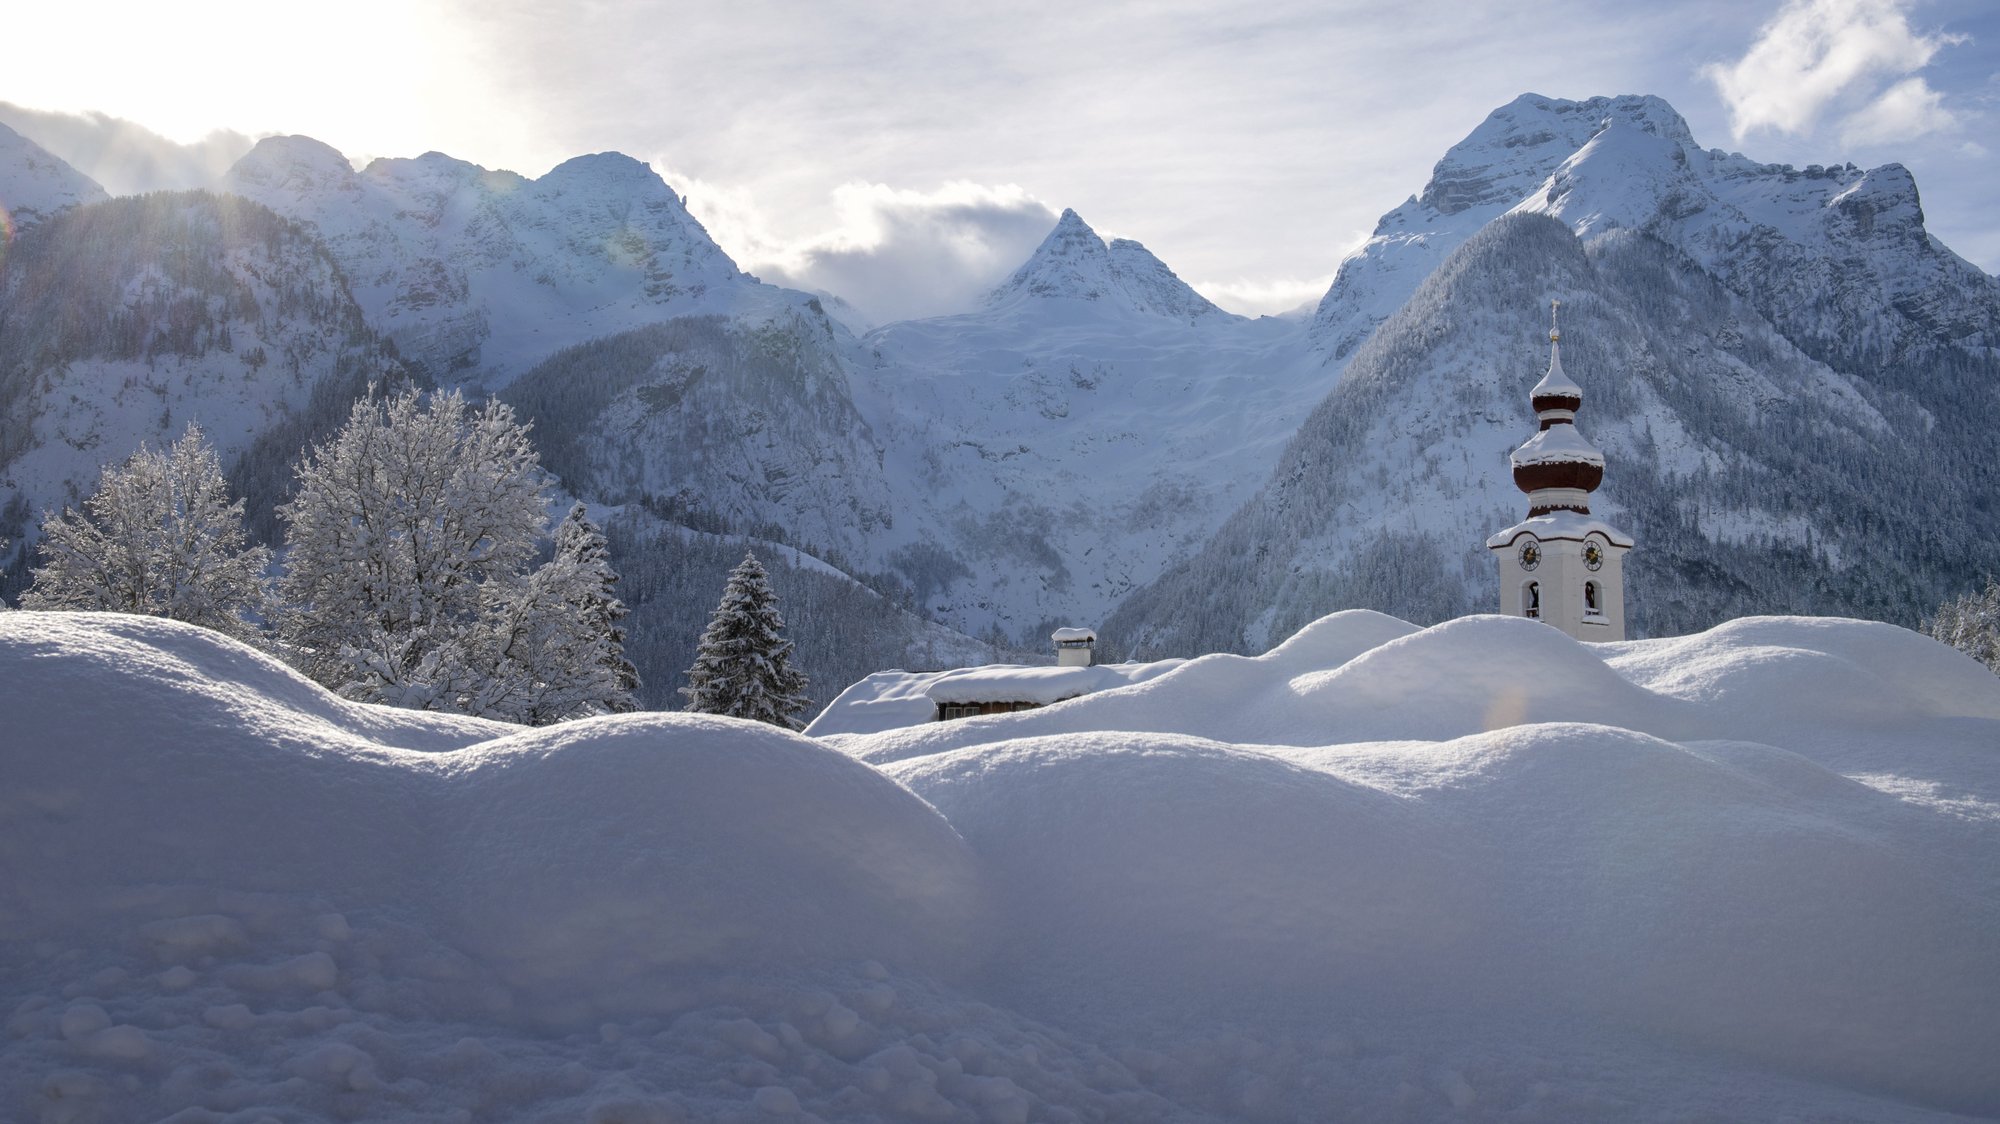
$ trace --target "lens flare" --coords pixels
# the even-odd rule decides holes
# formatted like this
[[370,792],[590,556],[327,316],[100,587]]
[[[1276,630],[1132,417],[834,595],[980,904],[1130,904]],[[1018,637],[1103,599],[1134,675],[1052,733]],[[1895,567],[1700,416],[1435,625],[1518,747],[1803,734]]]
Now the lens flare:
[[1526,692],[1518,687],[1507,687],[1496,692],[1489,701],[1483,717],[1483,729],[1488,732],[1523,724],[1528,720],[1529,699]]

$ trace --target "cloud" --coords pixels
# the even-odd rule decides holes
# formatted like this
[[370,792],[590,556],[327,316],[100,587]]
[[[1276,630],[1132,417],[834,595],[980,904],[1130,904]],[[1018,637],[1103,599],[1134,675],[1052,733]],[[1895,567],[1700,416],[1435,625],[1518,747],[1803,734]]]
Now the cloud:
[[1956,116],[1942,106],[1942,96],[1918,76],[1895,84],[1867,107],[1847,117],[1842,123],[1841,136],[1843,142],[1854,146],[1874,144],[1946,130],[1958,122]]
[[72,113],[38,110],[0,101],[0,122],[67,162],[114,195],[212,186],[231,165],[254,145],[253,138],[235,131],[217,130],[190,144],[176,143],[135,123],[98,112]]
[[1322,299],[1332,283],[1335,274],[1329,273],[1320,277],[1259,281],[1240,279],[1228,282],[1202,281],[1190,283],[1198,292],[1226,310],[1248,316],[1277,315],[1311,309]]
[[900,189],[878,183],[847,183],[833,190],[834,227],[804,237],[788,238],[774,232],[774,224],[745,192],[669,173],[666,178],[687,194],[689,208],[742,267],[774,283],[838,295],[872,324],[967,311],[1030,256],[1058,219],[1055,211],[1019,186],[954,181],[928,192]]
[[1874,140],[1948,128],[1955,119],[1923,79],[1906,77],[1927,66],[1939,49],[1964,41],[1961,35],[1920,35],[1909,26],[1902,0],[1788,0],[1741,59],[1728,66],[1712,65],[1703,71],[1727,104],[1737,140],[1760,129],[1805,135],[1829,112],[1843,115],[1843,135]]

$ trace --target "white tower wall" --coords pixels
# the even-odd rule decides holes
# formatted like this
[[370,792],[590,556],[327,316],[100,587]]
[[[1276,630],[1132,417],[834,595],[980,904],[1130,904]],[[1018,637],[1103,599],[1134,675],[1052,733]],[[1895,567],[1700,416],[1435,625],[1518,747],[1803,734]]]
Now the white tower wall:
[[[1513,616],[1530,616],[1529,589],[1532,582],[1539,596],[1533,616],[1583,642],[1621,641],[1625,639],[1622,560],[1629,547],[1594,529],[1577,533],[1575,528],[1547,527],[1541,534],[1518,527],[1488,541],[1497,559],[1500,576],[1500,613]],[[1521,547],[1532,540],[1537,546],[1540,561],[1531,570],[1521,560]],[[1593,543],[1600,553],[1600,568],[1591,571],[1586,562],[1585,549]],[[1596,609],[1589,606],[1589,584],[1596,584]],[[1558,517],[1549,522],[1576,522]]]

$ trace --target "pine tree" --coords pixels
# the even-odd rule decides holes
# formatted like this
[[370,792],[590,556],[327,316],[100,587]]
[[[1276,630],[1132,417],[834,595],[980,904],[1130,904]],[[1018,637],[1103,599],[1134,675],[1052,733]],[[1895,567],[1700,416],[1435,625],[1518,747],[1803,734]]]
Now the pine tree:
[[206,627],[254,644],[263,636],[255,621],[267,608],[268,587],[263,574],[271,552],[248,541],[243,525],[243,500],[230,501],[218,458],[197,425],[193,425],[163,454],[143,446],[123,463],[103,468],[98,490],[84,502],[84,510],[44,516],[39,550],[43,560],[21,602],[24,608],[110,611],[160,616]]
[[425,399],[413,389],[386,400],[372,392],[354,404],[344,427],[297,466],[298,494],[278,511],[287,528],[287,570],[277,586],[285,607],[279,631],[294,661],[315,680],[352,698],[415,708],[491,713],[508,691],[496,678],[495,634],[519,594],[518,586],[547,518],[542,472],[526,431],[506,405],[494,402],[475,412],[456,392]]
[[782,637],[783,622],[765,571],[752,552],[732,571],[722,597],[700,641],[697,657],[687,673],[688,685],[680,689],[688,711],[732,716],[770,723],[795,731],[804,727],[797,715],[807,707],[807,678],[790,664],[791,642]]
[[633,692],[640,686],[636,670],[624,654],[621,621],[628,611],[611,591],[620,578],[610,565],[606,539],[578,502],[555,530],[554,556],[525,580],[505,611],[496,680],[500,681],[487,714],[535,725],[634,709]]
[[1925,622],[1924,630],[1926,634],[1971,656],[2000,674],[2000,579],[1990,579],[1984,593],[1968,593],[1941,606],[1934,618]]

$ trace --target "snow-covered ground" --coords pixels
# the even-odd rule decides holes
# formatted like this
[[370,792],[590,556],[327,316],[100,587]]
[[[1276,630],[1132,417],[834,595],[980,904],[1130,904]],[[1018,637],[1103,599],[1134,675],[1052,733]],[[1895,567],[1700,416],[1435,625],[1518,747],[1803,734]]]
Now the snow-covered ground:
[[1755,617],[1684,638],[1584,647],[1535,622],[1474,616],[1424,630],[1362,611],[1327,617],[1262,657],[1210,656],[1043,710],[817,739],[696,715],[631,715],[536,730],[347,704],[226,638],[150,618],[0,613],[0,1018],[0,1118],[11,1121],[676,1120],[1945,1120],[2000,1110],[2000,679],[1960,655],[1897,627],[1847,620]]

